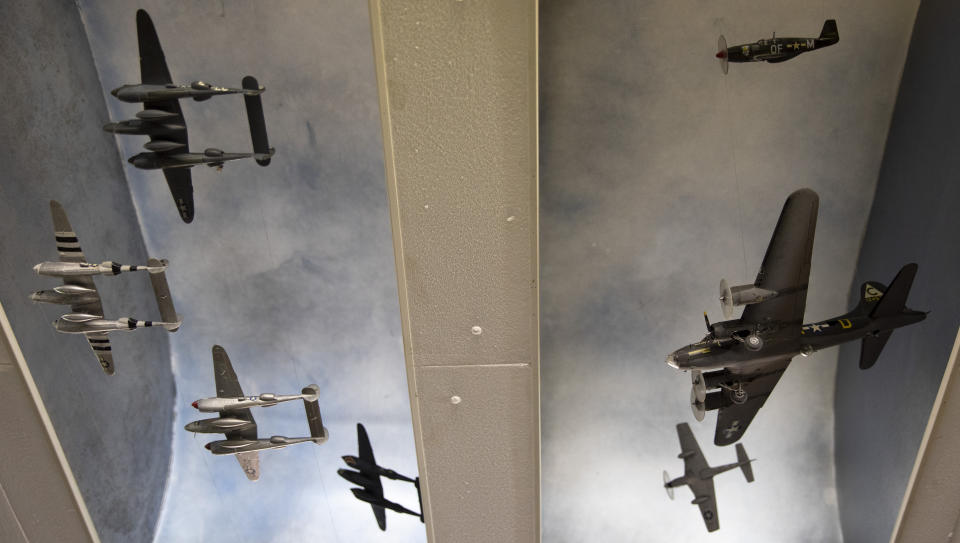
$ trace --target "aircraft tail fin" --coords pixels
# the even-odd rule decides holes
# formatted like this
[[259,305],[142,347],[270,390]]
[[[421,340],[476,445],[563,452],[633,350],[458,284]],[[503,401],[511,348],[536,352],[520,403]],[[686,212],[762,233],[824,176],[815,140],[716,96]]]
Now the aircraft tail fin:
[[876,318],[892,316],[901,312],[905,309],[905,303],[918,268],[917,264],[910,263],[903,266],[886,291],[882,295],[879,301],[870,313],[870,317]]
[[873,310],[880,301],[887,289],[885,285],[879,282],[873,281],[867,281],[862,284],[860,290],[860,296],[858,305],[850,313],[859,316],[869,316]]
[[[275,151],[269,146],[260,92],[256,94],[245,94],[244,99],[256,162],[262,166],[268,166]],[[254,76],[245,76],[242,81],[242,85],[245,90],[262,92],[262,88]]]
[[741,443],[737,443],[736,446],[737,459],[741,469],[748,483],[754,481],[754,476],[752,470],[751,463],[753,460],[748,457],[744,447]]
[[[321,444],[328,439],[329,433],[323,425],[318,400],[309,401],[305,399],[303,400],[308,424],[310,429],[311,436],[317,444]],[[302,394],[317,394],[319,391],[315,384],[302,389]]]
[[832,19],[829,19],[824,22],[821,33],[819,37],[822,40],[829,40],[835,43],[835,42],[839,41],[839,35],[836,20]]

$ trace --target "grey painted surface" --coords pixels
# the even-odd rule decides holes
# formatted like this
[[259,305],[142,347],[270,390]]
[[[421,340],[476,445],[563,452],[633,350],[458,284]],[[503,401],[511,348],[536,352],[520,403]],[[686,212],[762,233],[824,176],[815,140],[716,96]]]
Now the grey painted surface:
[[[236,87],[244,75],[255,75],[266,90],[262,97],[270,144],[278,150],[270,166],[262,169],[252,161],[229,162],[220,173],[210,168],[194,168],[196,216],[192,225],[181,222],[161,173],[139,171],[123,162],[150,251],[172,259],[168,280],[186,324],[170,339],[177,387],[171,479],[157,535],[157,541],[235,541],[247,538],[275,541],[367,541],[381,536],[369,507],[352,496],[349,483],[335,475],[343,454],[356,454],[356,421],[365,424],[379,462],[407,475],[417,471],[404,366],[369,19],[366,3],[341,1],[184,3],[144,2],[137,6],[119,0],[80,3],[111,119],[129,119],[140,107],[115,101],[108,90],[139,78],[134,9],[141,6],[151,14],[174,81],[188,83],[196,79]],[[261,480],[250,483],[232,457],[213,457],[202,446],[217,436],[189,435],[182,426],[198,417],[189,402],[215,393],[210,348],[215,342],[227,350],[244,392],[294,393],[310,382],[320,385],[320,407],[331,438],[323,446],[301,445],[261,453]],[[203,102],[183,101],[192,151],[215,146],[227,151],[249,151],[251,144],[241,97],[228,95]],[[308,430],[301,405],[288,404],[254,411],[261,435],[304,436]],[[390,514],[387,539],[402,541],[424,541],[424,529],[418,518]],[[386,497],[416,510],[416,491],[410,484],[384,482]],[[141,150],[146,137],[117,137],[123,159]]]
[[404,334],[405,357],[424,494],[428,540],[434,542],[499,542],[534,543],[540,540],[540,506],[537,161],[537,1],[531,0],[396,2],[374,0],[371,4],[382,112],[387,177]]
[[19,348],[12,333],[8,333],[6,315],[0,306],[0,326],[4,327],[0,335],[0,395],[3,399],[4,416],[0,420],[0,435],[6,436],[4,446],[0,448],[0,541],[7,543],[22,543],[52,541],[67,543],[97,543],[95,532],[90,531],[82,496],[75,494],[77,487],[69,466],[61,463],[63,451],[46,414],[42,414],[34,395],[35,387],[28,368],[24,368]]
[[[708,535],[686,489],[671,503],[662,489],[661,468],[675,475],[682,469],[674,424],[689,421],[711,465],[734,460],[734,449],[712,446],[716,414],[697,424],[688,407],[690,377],[665,366],[665,354],[704,335],[702,310],[718,321],[717,285],[723,276],[735,284],[752,283],[786,195],[799,187],[812,187],[821,197],[806,316],[808,322],[845,312],[917,2],[762,2],[630,1],[601,3],[569,0],[543,2],[541,9],[541,136],[543,520],[544,541],[817,541],[841,540],[833,473],[835,348],[795,360],[742,440],[755,464],[756,483],[733,476],[716,479],[720,532]],[[781,64],[738,64],[724,77],[714,56],[717,38],[722,32],[731,45],[777,35],[816,36],[826,18],[837,18],[841,42]],[[895,272],[885,266],[870,275]]]
[[[89,259],[99,261],[111,259],[128,263],[145,263],[147,257],[136,216],[113,139],[100,129],[106,111],[99,81],[77,8],[72,1],[6,1],[0,8],[0,63],[6,76],[0,114],[0,161],[3,165],[0,189],[0,297],[103,542],[146,541],[153,535],[168,472],[174,388],[166,333],[158,329],[111,335],[118,374],[105,376],[83,337],[55,333],[50,323],[63,312],[61,307],[34,305],[26,296],[33,290],[59,284],[57,280],[33,275],[32,264],[57,258],[48,201],[55,198],[63,203]],[[159,318],[148,277],[133,274],[96,279],[107,312],[115,317]]]
[[956,151],[960,109],[956,99],[960,86],[960,57],[942,54],[941,45],[952,37],[960,22],[960,4],[947,0],[924,0],[918,13],[887,142],[876,193],[851,292],[852,297],[862,280],[876,279],[888,284],[902,263],[913,261],[921,266],[907,304],[912,308],[932,311],[923,323],[894,333],[875,367],[864,373],[857,368],[859,344],[841,348],[836,400],[837,476],[841,521],[846,542],[886,541],[890,536],[930,411],[941,380],[960,321],[960,219],[957,210],[960,205],[960,156]]

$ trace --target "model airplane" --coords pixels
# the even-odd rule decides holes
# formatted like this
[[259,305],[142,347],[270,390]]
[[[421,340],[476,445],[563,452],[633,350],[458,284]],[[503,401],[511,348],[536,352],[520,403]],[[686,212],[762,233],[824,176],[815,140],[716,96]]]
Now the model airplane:
[[[136,15],[142,83],[122,86],[112,91],[113,95],[126,102],[142,102],[144,109],[136,115],[136,119],[105,124],[104,130],[118,134],[147,135],[151,140],[143,146],[149,151],[130,157],[129,162],[139,169],[162,169],[183,222],[191,223],[194,213],[192,177],[188,168],[201,164],[221,168],[226,161],[252,157],[262,166],[268,165],[274,152],[268,143],[260,95],[264,90],[252,76],[243,78],[242,89],[215,87],[199,82],[186,86],[173,84],[154,26],[148,14],[143,10],[138,10]],[[217,94],[244,94],[249,125],[254,146],[254,153],[228,153],[211,147],[202,153],[189,152],[187,129],[179,100],[188,97],[203,101]]]
[[[65,333],[84,333],[104,372],[112,376],[115,372],[111,343],[107,334],[111,331],[160,326],[172,332],[178,329],[183,320],[175,312],[164,271],[167,266],[167,261],[150,258],[146,266],[123,265],[108,261],[100,264],[93,264],[86,261],[77,236],[69,222],[65,210],[59,202],[51,200],[50,206],[58,252],[60,256],[60,262],[43,262],[34,267],[35,273],[62,278],[65,284],[52,289],[35,291],[29,296],[35,302],[70,305],[72,313],[62,316],[52,323],[56,330]],[[148,270],[163,322],[143,321],[126,318],[115,320],[104,319],[101,300],[93,279],[93,275],[116,275],[126,271],[137,271]]]
[[423,515],[407,509],[396,503],[385,499],[380,477],[413,483],[420,494],[419,478],[411,478],[401,475],[394,471],[377,465],[368,436],[363,425],[358,422],[357,426],[359,457],[351,456],[342,456],[344,461],[352,470],[340,469],[336,472],[346,480],[363,488],[350,488],[356,498],[370,504],[380,530],[386,530],[386,520],[385,509],[390,509],[396,512],[416,516],[423,522]]
[[863,339],[859,367],[865,370],[874,364],[894,329],[922,321],[927,314],[906,308],[905,303],[917,269],[917,264],[906,264],[888,287],[870,280],[862,285],[860,303],[851,312],[825,321],[804,325],[803,320],[819,199],[814,190],[802,189],[791,194],[786,201],[754,284],[731,287],[721,280],[721,302],[724,314],[728,319],[735,305],[746,305],[741,318],[712,324],[706,318],[708,335],[698,342],[679,349],[667,356],[667,363],[672,367],[692,373],[691,405],[697,420],[703,420],[705,410],[719,410],[715,438],[715,445],[728,445],[739,440],[772,391],[793,357],[854,340]]
[[[226,400],[219,417],[190,422],[184,427],[187,431],[198,433],[223,433],[227,439],[207,443],[205,447],[215,455],[235,455],[249,480],[259,480],[259,451],[281,448],[297,443],[312,442],[319,445],[327,441],[329,433],[323,425],[317,397],[319,392],[318,385],[310,385],[302,389],[302,394],[294,396],[274,396],[273,402],[256,403],[261,397],[245,397],[239,384],[238,379],[225,350],[216,344],[212,351],[217,397]],[[268,439],[257,439],[257,425],[248,407],[273,405],[278,402],[294,399],[303,400],[311,436],[293,438],[274,436]],[[249,402],[245,407],[238,407],[237,399]],[[192,406],[197,407],[202,402],[209,402],[213,399],[195,401]]]
[[765,61],[772,63],[785,62],[803,53],[833,45],[839,41],[839,36],[835,19],[825,20],[820,36],[816,38],[777,38],[774,32],[772,39],[762,39],[754,43],[738,45],[728,48],[724,36],[720,36],[718,42],[719,51],[715,54],[720,61],[724,75],[728,72],[728,61],[737,63]]
[[684,459],[684,475],[671,480],[666,471],[663,472],[664,486],[670,499],[674,498],[674,488],[681,486],[688,486],[695,497],[691,503],[698,505],[708,531],[712,532],[719,529],[719,524],[713,479],[715,475],[740,467],[748,483],[753,482],[754,478],[750,464],[753,460],[748,458],[742,444],[736,445],[737,462],[714,467],[708,465],[689,426],[685,423],[681,423],[676,426],[682,452],[677,457]]

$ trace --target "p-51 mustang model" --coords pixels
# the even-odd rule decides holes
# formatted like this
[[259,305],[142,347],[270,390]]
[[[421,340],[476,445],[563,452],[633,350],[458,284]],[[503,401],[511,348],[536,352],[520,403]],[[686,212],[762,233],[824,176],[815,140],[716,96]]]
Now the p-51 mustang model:
[[777,38],[774,32],[772,39],[762,39],[756,42],[728,47],[723,34],[718,39],[718,51],[715,55],[720,61],[724,75],[728,72],[728,61],[737,63],[765,61],[772,63],[785,62],[803,53],[833,45],[839,41],[839,36],[835,19],[825,21],[819,38]]
[[906,264],[888,287],[872,280],[862,284],[859,305],[847,314],[825,321],[804,325],[803,319],[819,200],[817,194],[809,189],[801,189],[790,195],[786,201],[754,284],[731,287],[721,280],[721,302],[725,317],[730,317],[734,305],[746,305],[741,318],[711,324],[704,314],[709,334],[701,340],[677,350],[667,356],[667,363],[674,368],[692,372],[691,406],[697,420],[703,420],[705,411],[719,409],[714,444],[723,446],[739,440],[795,355],[806,356],[817,350],[862,338],[860,369],[868,369],[874,364],[894,329],[922,321],[927,314],[904,306],[917,269],[917,264]]
[[342,457],[344,461],[351,469],[340,469],[336,472],[346,480],[364,488],[351,488],[351,491],[357,499],[370,504],[380,529],[386,531],[386,520],[385,509],[390,509],[396,512],[416,516],[423,522],[423,514],[412,511],[394,502],[385,499],[380,477],[412,483],[420,493],[419,478],[409,478],[394,471],[377,465],[368,436],[363,425],[358,422],[357,426],[359,457],[346,455]]
[[[51,200],[50,206],[58,252],[60,256],[60,262],[43,262],[34,267],[35,273],[62,278],[65,284],[52,289],[35,291],[29,297],[36,302],[70,305],[72,313],[62,316],[52,323],[58,332],[84,334],[105,373],[112,376],[115,372],[111,343],[107,334],[112,331],[161,326],[171,332],[178,330],[182,320],[175,311],[164,272],[168,262],[153,258],[149,259],[147,266],[123,265],[108,261],[100,264],[87,263],[76,234],[70,224],[65,211],[59,202]],[[102,303],[93,279],[93,275],[111,275],[140,270],[148,270],[163,322],[143,321],[127,318],[115,320],[104,319]]]
[[[252,157],[262,166],[268,165],[274,153],[268,142],[260,95],[264,90],[253,76],[246,76],[242,82],[242,89],[215,87],[197,81],[189,85],[174,85],[154,26],[148,14],[143,10],[138,10],[136,14],[142,83],[122,86],[112,91],[113,95],[126,102],[142,102],[144,109],[136,114],[137,118],[104,125],[103,130],[118,134],[145,135],[151,138],[144,146],[148,152],[139,153],[127,160],[139,169],[162,169],[183,222],[191,223],[194,216],[192,176],[188,168],[201,164],[221,168],[226,161]],[[243,94],[254,148],[254,153],[228,153],[212,147],[201,153],[189,152],[187,129],[179,99],[190,97],[200,102],[217,94]]]
[[[201,409],[219,411],[220,417],[190,422],[184,427],[187,431],[198,433],[223,433],[227,439],[207,443],[205,447],[215,455],[235,455],[249,480],[259,480],[259,458],[258,451],[281,448],[297,443],[312,442],[320,445],[327,441],[329,433],[323,425],[318,402],[319,386],[311,385],[302,389],[302,394],[293,396],[264,395],[274,399],[270,401],[262,400],[262,396],[245,397],[226,351],[220,345],[215,345],[212,350],[217,398],[196,401],[192,404],[196,409],[200,405],[214,407],[219,398],[222,402],[219,409]],[[274,405],[279,402],[295,399],[303,400],[311,436],[294,438],[274,436],[268,439],[257,439],[257,425],[248,407]]]
[[700,510],[708,531],[712,532],[719,529],[719,522],[713,480],[713,476],[740,467],[748,483],[753,482],[754,478],[750,464],[753,460],[748,458],[745,450],[741,444],[736,445],[737,462],[714,467],[708,465],[688,424],[682,422],[676,426],[682,452],[677,456],[684,460],[684,475],[671,480],[666,471],[663,472],[664,487],[670,499],[674,498],[674,488],[681,486],[688,486],[695,497],[691,503],[699,506]]

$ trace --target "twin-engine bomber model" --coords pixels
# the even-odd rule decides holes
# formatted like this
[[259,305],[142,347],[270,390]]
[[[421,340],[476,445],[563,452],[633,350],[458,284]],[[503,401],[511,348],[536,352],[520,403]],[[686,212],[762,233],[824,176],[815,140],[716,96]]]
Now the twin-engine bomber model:
[[[192,177],[188,168],[202,164],[221,169],[226,161],[252,157],[262,166],[267,166],[275,151],[269,146],[260,95],[265,91],[251,75],[242,80],[242,89],[217,87],[198,81],[188,85],[174,85],[154,26],[148,14],[141,8],[136,15],[142,84],[126,84],[110,92],[124,102],[143,103],[144,110],[138,113],[135,119],[105,124],[103,130],[118,134],[150,136],[150,141],[143,146],[148,150],[129,158],[129,162],[139,169],[162,169],[182,220],[187,223],[193,222],[194,210]],[[243,94],[254,151],[253,153],[228,153],[212,147],[202,153],[189,152],[187,129],[179,100],[185,98],[202,101],[221,94]]]
[[777,38],[775,34],[769,39],[762,39],[753,43],[727,47],[725,38],[722,34],[718,40],[718,51],[715,56],[720,60],[722,70],[725,75],[728,71],[728,62],[739,63],[765,61],[771,63],[785,62],[803,53],[833,45],[839,41],[839,36],[836,21],[831,19],[825,21],[819,38]]
[[685,485],[689,487],[694,496],[691,503],[699,506],[700,510],[708,531],[712,532],[719,529],[719,524],[713,479],[715,475],[740,467],[748,483],[753,482],[754,478],[750,464],[753,460],[748,458],[745,450],[741,444],[736,445],[737,462],[714,467],[708,465],[688,424],[682,422],[676,426],[681,447],[681,453],[677,456],[684,460],[684,475],[671,480],[666,471],[663,472],[664,486],[670,499],[674,498],[674,488]]
[[[215,455],[235,455],[248,479],[257,480],[260,476],[258,451],[281,448],[297,443],[312,442],[320,445],[327,441],[329,433],[323,425],[318,402],[319,386],[312,384],[304,388],[300,395],[281,396],[266,394],[259,396],[245,397],[239,384],[238,379],[226,352],[220,345],[214,345],[212,351],[217,397],[198,400],[191,404],[202,411],[219,411],[219,417],[190,422],[184,427],[187,431],[198,433],[223,433],[227,439],[207,443],[205,447]],[[280,402],[297,399],[303,400],[311,436],[294,438],[274,436],[268,439],[257,439],[257,425],[248,407],[275,405]]]
[[862,338],[860,369],[867,369],[873,366],[894,329],[922,321],[927,315],[904,306],[917,269],[917,264],[906,264],[888,287],[870,280],[862,285],[859,305],[855,309],[839,317],[804,325],[803,320],[819,201],[818,195],[810,189],[800,189],[788,197],[753,285],[731,287],[721,280],[720,298],[725,317],[729,316],[734,305],[746,305],[741,318],[711,324],[704,314],[709,334],[701,340],[677,350],[667,356],[667,365],[692,373],[691,407],[697,420],[703,420],[705,411],[719,409],[714,444],[723,446],[739,440],[795,355],[807,356],[817,350]]
[[[50,205],[60,262],[44,262],[33,267],[37,274],[63,278],[65,285],[51,289],[35,291],[29,296],[35,302],[70,305],[72,313],[62,316],[52,323],[58,332],[84,334],[105,373],[113,375],[115,370],[111,344],[107,334],[112,331],[159,326],[171,332],[178,330],[183,320],[176,314],[165,275],[167,261],[149,258],[147,266],[123,265],[108,261],[100,264],[87,263],[76,234],[73,229],[61,204],[51,199]],[[93,279],[93,275],[113,275],[141,270],[148,271],[163,322],[146,321],[124,318],[113,320],[104,319],[101,300]]]
[[[419,477],[409,478],[394,471],[377,465],[368,436],[363,425],[358,422],[357,426],[359,457],[346,455],[342,457],[344,461],[351,469],[340,469],[336,472],[346,480],[364,488],[351,488],[351,491],[357,499],[370,504],[380,529],[386,531],[386,520],[385,509],[390,509],[396,512],[419,517],[422,523],[424,519],[423,514],[412,511],[394,502],[385,499],[380,477],[407,482],[414,484],[420,497]],[[422,497],[420,505],[422,510]]]

